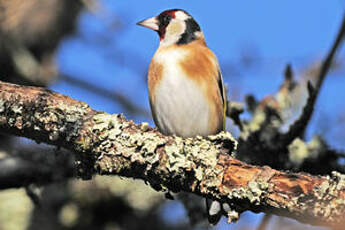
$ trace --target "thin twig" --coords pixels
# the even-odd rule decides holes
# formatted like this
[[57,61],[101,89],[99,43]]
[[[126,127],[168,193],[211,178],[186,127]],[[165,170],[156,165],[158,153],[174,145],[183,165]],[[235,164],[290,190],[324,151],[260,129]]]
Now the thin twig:
[[280,146],[285,146],[291,142],[295,137],[299,137],[303,136],[306,128],[312,116],[319,92],[323,82],[329,70],[337,52],[341,44],[344,39],[345,33],[345,13],[343,19],[343,20],[337,36],[331,48],[326,57],[322,63],[319,73],[318,72],[315,88],[308,82],[308,87],[309,97],[307,102],[299,119],[294,122],[287,133],[281,136],[280,140]]
[[343,19],[340,29],[336,38],[326,58],[323,62],[319,73],[317,78],[316,87],[315,87],[317,91],[318,92],[330,68],[334,57],[341,44],[345,37],[345,14],[344,12]]
[[244,105],[237,102],[231,102],[229,101],[227,105],[227,111],[226,109],[227,114],[226,115],[232,119],[235,125],[236,124],[242,132],[243,129],[243,125],[242,122],[240,118],[240,113],[241,115],[244,111]]
[[78,79],[64,74],[59,76],[59,79],[64,81],[70,84],[72,84],[84,89],[91,91],[99,95],[104,97],[109,98],[119,103],[128,114],[135,115],[141,115],[147,118],[151,117],[150,116],[149,112],[147,110],[140,108],[130,101],[127,97],[120,93],[115,91],[111,91],[95,85],[83,80]]

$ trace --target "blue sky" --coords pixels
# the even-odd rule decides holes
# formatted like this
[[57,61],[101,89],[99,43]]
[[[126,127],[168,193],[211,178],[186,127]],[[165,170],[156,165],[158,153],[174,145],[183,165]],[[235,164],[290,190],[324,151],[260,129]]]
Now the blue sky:
[[[84,13],[79,20],[78,33],[66,39],[58,50],[58,64],[61,72],[84,80],[109,90],[116,90],[128,96],[134,103],[143,108],[149,110],[146,85],[146,73],[150,60],[158,46],[159,40],[157,34],[147,29],[134,25],[141,20],[156,15],[162,11],[171,8],[182,8],[189,12],[199,23],[205,35],[208,46],[215,52],[223,69],[224,81],[228,86],[230,99],[242,101],[245,94],[252,93],[259,98],[276,91],[282,81],[282,74],[287,63],[291,63],[296,74],[302,72],[307,66],[325,56],[337,33],[345,8],[345,0],[292,0],[238,1],[163,0],[159,1],[147,0],[143,1],[125,0],[103,0],[101,6],[103,10],[99,14]],[[333,146],[345,149],[343,138],[339,138],[340,127],[325,131],[324,127],[337,122],[339,118],[337,114],[341,112],[345,114],[344,100],[345,94],[345,71],[343,66],[342,69],[331,73],[325,81],[309,133],[321,133],[326,132],[326,138]],[[58,81],[51,87],[55,90],[90,104],[93,108],[111,113],[118,113],[123,112],[123,108],[111,100],[70,85],[63,81]],[[151,118],[140,116],[128,116],[136,122],[148,121],[153,125]],[[344,46],[338,56],[340,61],[345,61],[345,51]],[[244,65],[242,59],[249,52],[250,65]],[[115,18],[121,18],[121,23],[114,23]]]
[[[60,71],[88,81],[110,90],[117,90],[128,96],[138,105],[149,110],[147,95],[145,74],[150,61],[158,45],[159,41],[157,34],[147,29],[134,25],[137,21],[153,16],[166,9],[173,8],[182,8],[188,11],[200,24],[209,46],[217,55],[222,67],[225,82],[228,86],[230,99],[242,101],[246,93],[252,93],[260,98],[273,92],[278,88],[282,80],[282,73],[286,64],[291,63],[296,74],[303,71],[307,66],[325,56],[337,32],[345,7],[345,0],[336,0],[324,1],[320,0],[258,1],[198,1],[166,0],[162,1],[104,0],[101,5],[102,11],[98,14],[84,13],[80,19],[78,34],[67,39],[61,46],[58,53],[58,60]],[[313,120],[318,123],[325,118],[338,120],[338,117],[329,116],[330,111],[342,109],[342,100],[333,100],[337,98],[344,98],[345,91],[340,88],[345,85],[344,78],[338,76],[344,74],[345,70],[332,73],[327,79],[318,102],[317,112]],[[61,81],[52,87],[60,92],[70,95],[78,99],[86,101],[96,109],[119,113],[124,112],[122,108],[112,101],[86,91],[77,89]],[[251,53],[251,66],[245,66],[241,61],[244,53]],[[117,17],[121,19],[120,31],[114,29],[117,25],[114,21]],[[148,121],[149,117],[128,117],[137,121]],[[340,53],[341,60],[345,60],[345,50],[343,47]],[[342,144],[332,138],[328,138],[337,145]],[[312,132],[322,132],[317,126]],[[336,137],[338,132],[332,131],[332,135]]]

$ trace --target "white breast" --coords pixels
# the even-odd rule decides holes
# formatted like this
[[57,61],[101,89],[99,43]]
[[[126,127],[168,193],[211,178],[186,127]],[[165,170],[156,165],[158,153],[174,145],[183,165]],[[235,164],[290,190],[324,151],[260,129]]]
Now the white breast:
[[180,50],[171,50],[155,56],[155,60],[161,64],[163,64],[163,76],[161,81],[155,90],[155,102],[152,107],[156,122],[156,124],[161,132],[166,135],[170,135],[174,134],[183,137],[190,137],[198,135],[206,136],[210,134],[209,122],[210,116],[210,109],[206,99],[203,93],[194,80],[188,79],[177,63],[184,55]]

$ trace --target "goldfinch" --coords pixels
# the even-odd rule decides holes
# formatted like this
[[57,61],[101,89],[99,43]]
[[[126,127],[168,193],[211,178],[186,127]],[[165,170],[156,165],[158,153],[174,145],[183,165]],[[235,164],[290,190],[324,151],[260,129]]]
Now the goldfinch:
[[[202,32],[198,23],[194,20],[192,16],[185,11],[180,9],[172,9],[163,12],[157,16],[138,22],[137,24],[148,28],[158,32],[160,39],[160,44],[151,61],[148,72],[148,87],[150,104],[154,121],[159,131],[165,135],[175,135],[185,138],[198,136],[206,136],[216,134],[225,129],[225,121],[226,99],[221,72],[218,61],[215,55],[207,46]],[[209,208],[208,215],[211,223],[217,223],[220,217],[219,213],[221,208],[219,202],[213,202]]]

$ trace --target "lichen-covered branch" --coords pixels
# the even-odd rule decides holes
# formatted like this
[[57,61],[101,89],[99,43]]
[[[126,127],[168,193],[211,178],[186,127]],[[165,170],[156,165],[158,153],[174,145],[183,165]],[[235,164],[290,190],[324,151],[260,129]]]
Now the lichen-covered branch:
[[94,173],[125,176],[144,180],[157,190],[163,190],[168,189],[175,192],[184,191],[226,202],[230,205],[229,219],[235,219],[238,214],[246,210],[257,212],[264,212],[287,216],[310,223],[331,226],[344,222],[345,210],[345,175],[335,172],[330,176],[325,177],[299,173],[293,173],[274,170],[266,166],[262,167],[250,165],[235,159],[231,155],[236,149],[237,141],[228,133],[223,133],[205,138],[200,137],[184,139],[172,136],[164,136],[144,123],[139,125],[127,120],[121,115],[111,115],[91,109],[86,103],[74,100],[66,96],[41,88],[21,86],[0,82],[0,132],[9,134],[27,137],[39,142],[44,142],[69,149],[75,152],[80,175],[87,178]]

